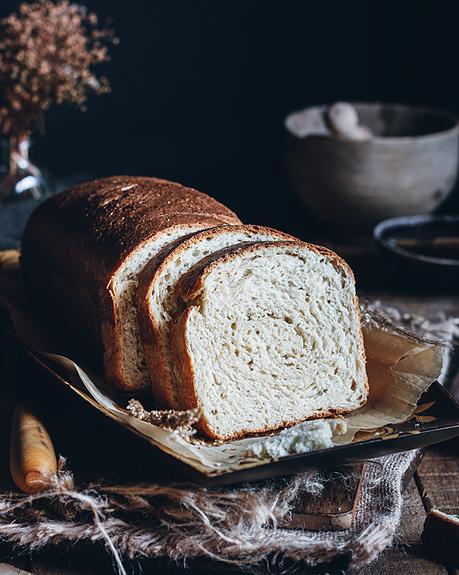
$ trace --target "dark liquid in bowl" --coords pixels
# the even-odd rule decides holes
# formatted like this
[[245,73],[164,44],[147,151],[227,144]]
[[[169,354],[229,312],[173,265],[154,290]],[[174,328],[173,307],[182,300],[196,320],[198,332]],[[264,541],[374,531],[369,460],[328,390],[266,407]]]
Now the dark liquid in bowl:
[[459,237],[436,237],[434,238],[422,239],[402,238],[394,239],[397,246],[413,253],[442,259],[448,259],[459,260]]

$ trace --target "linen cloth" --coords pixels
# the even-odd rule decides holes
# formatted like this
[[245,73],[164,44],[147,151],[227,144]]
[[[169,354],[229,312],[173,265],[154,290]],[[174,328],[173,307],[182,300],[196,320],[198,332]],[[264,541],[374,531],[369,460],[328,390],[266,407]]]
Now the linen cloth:
[[61,472],[52,490],[31,496],[3,491],[0,495],[0,538],[4,541],[30,551],[50,545],[103,542],[114,556],[119,573],[125,574],[121,558],[168,558],[182,563],[192,559],[205,557],[239,566],[247,570],[268,564],[278,566],[292,561],[313,565],[330,562],[340,557],[351,567],[360,567],[373,561],[383,549],[392,543],[401,518],[403,478],[415,456],[413,451],[374,459],[366,466],[356,515],[352,528],[341,531],[313,531],[284,528],[299,497],[319,497],[325,481],[321,473],[306,473],[283,480],[238,488],[210,489],[193,486],[137,485],[113,485],[106,483],[75,486],[70,472]]

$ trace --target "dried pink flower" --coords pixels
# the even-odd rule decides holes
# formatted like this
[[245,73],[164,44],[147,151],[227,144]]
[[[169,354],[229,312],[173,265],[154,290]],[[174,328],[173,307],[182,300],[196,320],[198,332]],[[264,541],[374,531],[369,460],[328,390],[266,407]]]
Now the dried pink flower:
[[110,60],[107,44],[116,44],[118,40],[109,28],[98,28],[98,17],[83,6],[71,3],[67,0],[39,0],[38,2],[21,4],[18,11],[0,21],[0,131],[7,135],[27,133],[37,127],[42,128],[45,112],[54,104],[73,104],[84,110],[89,93],[102,94],[111,91],[107,78],[96,76],[92,70],[93,66]]

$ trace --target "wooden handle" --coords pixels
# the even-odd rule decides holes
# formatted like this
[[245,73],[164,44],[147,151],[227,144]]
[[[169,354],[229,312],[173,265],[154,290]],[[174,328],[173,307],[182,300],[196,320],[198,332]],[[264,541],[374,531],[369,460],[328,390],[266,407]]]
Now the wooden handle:
[[20,403],[16,407],[13,414],[11,429],[10,452],[10,470],[13,479],[18,488],[27,493],[33,493],[47,489],[53,476],[57,474],[57,460],[51,439],[43,423],[32,407],[24,403]]
[[20,266],[20,252],[17,250],[2,250],[0,253],[0,271],[9,273],[18,271]]

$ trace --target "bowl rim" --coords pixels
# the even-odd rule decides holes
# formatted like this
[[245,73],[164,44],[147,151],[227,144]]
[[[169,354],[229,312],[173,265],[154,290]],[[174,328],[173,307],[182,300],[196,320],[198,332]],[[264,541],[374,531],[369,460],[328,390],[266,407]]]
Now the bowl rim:
[[391,252],[401,257],[430,264],[455,268],[459,266],[459,259],[434,257],[421,254],[404,249],[388,239],[383,235],[389,230],[402,227],[407,228],[413,228],[416,226],[432,223],[457,223],[459,228],[459,215],[451,214],[443,215],[419,215],[395,217],[386,219],[378,223],[373,230],[373,237],[376,243]]
[[375,136],[368,140],[359,141],[351,140],[339,140],[330,136],[330,134],[319,133],[301,137],[293,132],[289,127],[288,122],[293,115],[304,112],[316,110],[322,112],[329,106],[336,102],[310,106],[290,112],[284,119],[284,127],[290,136],[299,140],[304,140],[309,137],[320,138],[324,138],[349,145],[361,146],[375,144],[382,145],[398,143],[403,144],[409,144],[415,141],[437,140],[455,133],[459,135],[459,117],[452,113],[435,107],[421,106],[392,102],[381,102],[349,101],[348,103],[355,107],[360,106],[367,106],[371,107],[382,106],[388,107],[394,110],[406,110],[417,113],[427,113],[445,118],[453,123],[452,127],[431,133],[415,136],[393,136],[389,137]]

